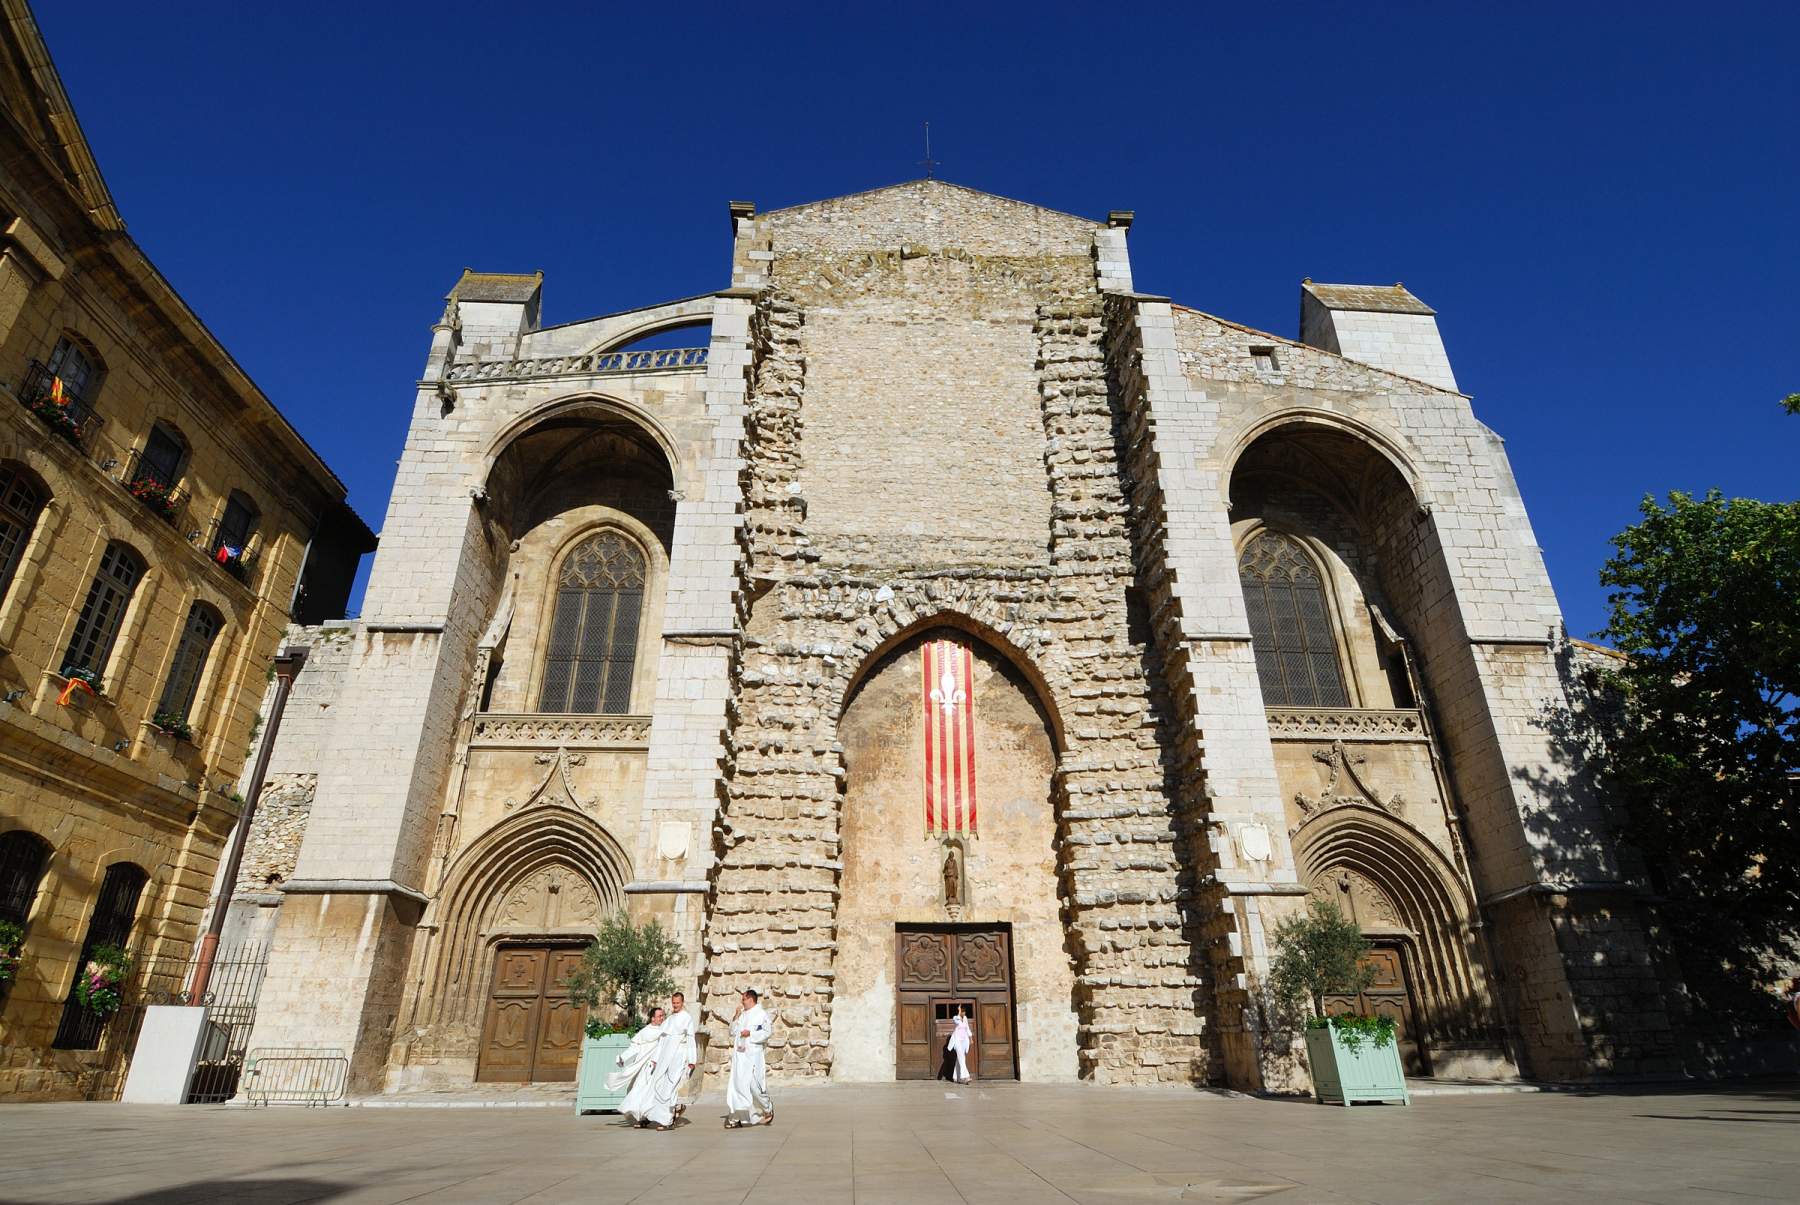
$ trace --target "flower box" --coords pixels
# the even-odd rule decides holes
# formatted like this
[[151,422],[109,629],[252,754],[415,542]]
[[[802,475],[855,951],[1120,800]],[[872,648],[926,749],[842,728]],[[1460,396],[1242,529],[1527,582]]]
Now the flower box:
[[616,1111],[626,1093],[609,1091],[604,1081],[616,1070],[618,1057],[630,1046],[631,1036],[625,1033],[611,1033],[598,1037],[584,1037],[578,1067],[576,1108],[578,1114],[597,1111]]
[[1306,1029],[1305,1039],[1316,1099],[1321,1103],[1348,1105],[1360,1102],[1397,1101],[1402,1104],[1411,1104],[1397,1042],[1390,1037],[1384,1045],[1377,1045],[1375,1038],[1365,1035],[1353,1045],[1333,1026]]

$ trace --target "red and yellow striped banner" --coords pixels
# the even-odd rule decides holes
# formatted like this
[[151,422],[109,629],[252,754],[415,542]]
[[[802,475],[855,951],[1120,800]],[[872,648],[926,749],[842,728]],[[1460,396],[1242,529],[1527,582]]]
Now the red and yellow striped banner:
[[922,706],[925,730],[924,803],[927,834],[976,831],[975,731],[971,651],[952,640],[933,640],[922,645]]

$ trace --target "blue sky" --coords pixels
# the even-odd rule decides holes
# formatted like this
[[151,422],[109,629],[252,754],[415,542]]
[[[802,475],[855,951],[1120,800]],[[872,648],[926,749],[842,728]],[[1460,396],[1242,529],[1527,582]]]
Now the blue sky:
[[546,323],[722,288],[728,281],[727,200],[749,198],[765,209],[917,177],[925,119],[945,179],[1089,216],[1134,208],[1131,247],[1138,288],[1281,335],[1296,334],[1300,279],[1405,284],[1437,309],[1456,372],[1483,420],[1503,434],[1573,633],[1588,635],[1605,621],[1596,571],[1644,493],[1710,487],[1759,498],[1796,497],[1800,420],[1781,415],[1776,399],[1800,388],[1800,5],[1487,5],[516,5],[508,28],[489,3],[285,5],[38,0],[38,17],[103,171],[133,233],[203,318],[349,484],[352,502],[378,529],[431,325],[461,267],[546,273]]

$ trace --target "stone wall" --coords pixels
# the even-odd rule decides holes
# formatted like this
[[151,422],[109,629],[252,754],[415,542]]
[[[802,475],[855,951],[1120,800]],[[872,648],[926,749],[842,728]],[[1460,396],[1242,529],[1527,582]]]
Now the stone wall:
[[[878,194],[773,214],[739,226],[742,279],[768,283],[759,298],[760,357],[750,399],[750,577],[757,594],[743,660],[707,942],[707,1009],[725,1012],[744,985],[766,990],[780,1022],[769,1055],[778,1072],[818,1075],[830,1070],[843,850],[844,764],[837,726],[853,675],[904,637],[938,622],[965,628],[995,646],[1038,683],[1057,730],[1057,867],[1074,965],[1080,1073],[1105,1081],[1206,1080],[1212,1073],[1203,997],[1177,904],[1176,827],[1164,791],[1160,722],[1126,613],[1132,569],[1111,402],[1104,374],[1091,223],[930,182]],[[1016,425],[1019,381],[1033,380],[1039,427],[1032,442],[1043,478],[1025,479],[1013,452],[991,473],[969,428],[988,412],[980,397],[948,397],[932,407],[916,396],[912,413],[919,446],[937,449],[930,473],[950,478],[956,507],[989,506],[991,529],[1020,536],[993,561],[956,567],[912,502],[825,488],[825,510],[865,525],[857,541],[813,539],[814,463],[832,464],[833,450],[814,451],[815,311],[833,354],[872,357],[832,368],[845,376],[888,372],[892,342],[863,351],[833,338],[834,315],[848,309],[900,325],[1030,322],[1030,338],[986,342],[968,374],[1005,387],[1003,423]],[[1045,522],[1028,556],[1025,521]]]

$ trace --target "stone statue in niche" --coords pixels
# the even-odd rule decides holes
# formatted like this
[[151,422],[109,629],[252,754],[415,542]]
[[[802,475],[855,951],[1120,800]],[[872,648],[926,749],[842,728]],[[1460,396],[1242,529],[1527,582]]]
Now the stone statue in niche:
[[966,851],[959,839],[951,838],[943,841],[941,872],[943,905],[952,920],[959,919],[968,902],[967,896]]

